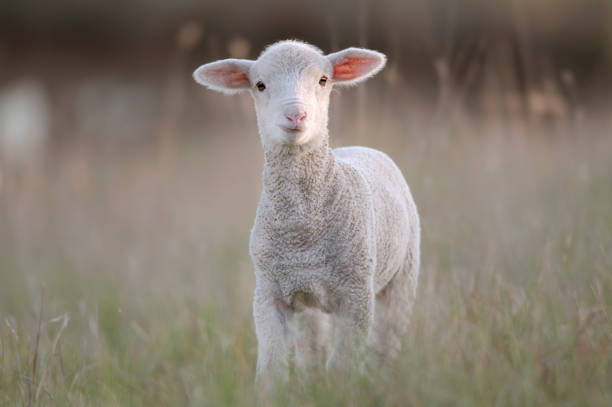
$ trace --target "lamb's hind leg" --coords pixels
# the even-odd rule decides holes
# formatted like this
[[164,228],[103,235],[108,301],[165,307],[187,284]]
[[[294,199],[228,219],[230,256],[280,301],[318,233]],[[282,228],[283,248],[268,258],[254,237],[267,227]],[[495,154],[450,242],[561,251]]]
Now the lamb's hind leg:
[[394,357],[400,351],[403,338],[407,333],[416,293],[418,272],[418,261],[407,261],[382,291],[376,295],[373,326],[370,332],[370,343],[382,361]]
[[294,315],[295,325],[295,362],[300,371],[306,373],[310,373],[324,367],[331,348],[331,329],[330,316],[314,308],[308,308]]

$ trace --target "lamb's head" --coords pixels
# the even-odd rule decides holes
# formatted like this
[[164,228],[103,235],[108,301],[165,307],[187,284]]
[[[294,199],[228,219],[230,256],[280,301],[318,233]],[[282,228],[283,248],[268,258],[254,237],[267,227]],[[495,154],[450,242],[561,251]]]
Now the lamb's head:
[[298,41],[281,41],[266,48],[257,60],[235,59],[225,59],[200,66],[194,73],[194,77],[197,82],[211,89],[230,94],[249,91],[254,100],[257,114],[259,130],[264,146],[279,145],[298,145],[315,144],[327,135],[328,110],[330,93],[333,86],[354,85],[372,76],[383,68],[386,60],[384,55],[375,51],[357,48],[350,48],[327,55],[314,46]]

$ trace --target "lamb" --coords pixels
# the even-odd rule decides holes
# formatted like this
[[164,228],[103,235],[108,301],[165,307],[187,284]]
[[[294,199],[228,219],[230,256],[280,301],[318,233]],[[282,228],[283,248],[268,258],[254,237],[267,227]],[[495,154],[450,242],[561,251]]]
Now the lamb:
[[264,152],[263,187],[250,240],[250,253],[254,265],[256,281],[253,309],[258,347],[256,374],[258,380],[286,379],[293,353],[295,364],[305,369],[325,360],[327,369],[348,369],[366,348],[383,358],[392,357],[400,350],[401,341],[407,330],[416,292],[420,258],[420,228],[418,212],[405,179],[393,161],[384,153],[365,147],[330,148],[328,132],[328,109],[331,89],[335,86],[352,86],[380,72],[387,60],[384,54],[367,49],[350,48],[327,55],[313,45],[288,39],[268,46],[256,60],[226,59],[203,65],[194,71],[194,80],[208,88],[228,94],[249,91],[254,101],[260,137]]

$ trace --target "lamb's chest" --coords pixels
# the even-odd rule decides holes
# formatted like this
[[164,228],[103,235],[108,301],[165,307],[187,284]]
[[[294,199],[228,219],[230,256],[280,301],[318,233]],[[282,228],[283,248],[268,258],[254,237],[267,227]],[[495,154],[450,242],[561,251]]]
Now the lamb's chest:
[[254,264],[258,271],[267,276],[278,284],[284,301],[290,305],[295,299],[297,293],[299,298],[304,298],[304,304],[311,304],[317,302],[311,296],[325,296],[333,282],[334,272],[324,249],[323,245],[306,249],[280,247],[255,241],[251,243],[251,254]]

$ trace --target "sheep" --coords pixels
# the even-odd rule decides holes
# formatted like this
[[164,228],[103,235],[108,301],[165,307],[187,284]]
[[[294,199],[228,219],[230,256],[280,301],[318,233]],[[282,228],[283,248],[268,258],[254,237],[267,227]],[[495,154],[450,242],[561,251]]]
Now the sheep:
[[367,348],[384,359],[396,355],[407,329],[416,293],[420,258],[420,220],[410,190],[401,172],[391,159],[382,152],[364,147],[330,148],[328,132],[328,109],[331,89],[335,86],[352,86],[374,75],[384,67],[386,58],[384,54],[368,49],[350,48],[327,55],[315,46],[295,40],[285,40],[268,46],[256,60],[226,59],[202,65],[193,74],[195,81],[213,90],[231,94],[248,91],[254,100],[260,137],[264,152],[263,187],[250,237],[250,254],[254,265],[255,279],[253,310],[258,347],[256,380],[286,380],[291,361],[305,370],[323,360],[327,369],[350,369]]

